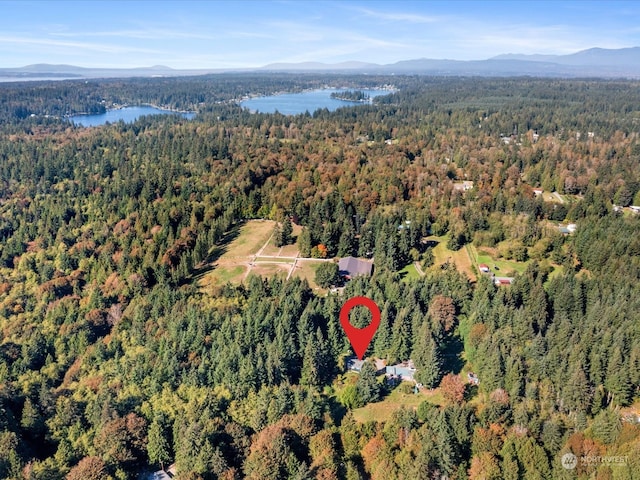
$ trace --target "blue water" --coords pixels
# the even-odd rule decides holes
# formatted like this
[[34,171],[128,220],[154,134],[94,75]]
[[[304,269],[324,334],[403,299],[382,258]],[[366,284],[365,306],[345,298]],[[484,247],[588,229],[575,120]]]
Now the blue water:
[[[352,89],[323,89],[297,93],[281,94],[269,96],[252,98],[241,102],[240,105],[248,109],[253,112],[270,113],[279,112],[286,115],[305,113],[307,111],[312,113],[318,109],[326,108],[331,111],[341,107],[359,105],[362,103],[358,102],[351,102],[330,98],[331,92],[337,92]],[[380,95],[384,95],[392,93],[391,91],[378,89],[361,89],[372,98]]]
[[79,115],[68,117],[74,124],[89,127],[103,125],[108,122],[113,123],[123,120],[126,124],[133,122],[142,115],[175,114],[179,114],[185,118],[190,119],[194,117],[195,113],[179,113],[167,110],[163,110],[148,106],[133,106],[120,109],[107,111],[106,113],[93,115]]

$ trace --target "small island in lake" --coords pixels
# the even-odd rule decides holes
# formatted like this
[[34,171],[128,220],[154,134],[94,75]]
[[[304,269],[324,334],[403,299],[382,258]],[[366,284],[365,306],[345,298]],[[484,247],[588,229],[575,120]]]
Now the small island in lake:
[[363,91],[355,90],[350,90],[346,91],[332,92],[330,96],[333,99],[354,102],[370,102],[371,100],[370,96]]

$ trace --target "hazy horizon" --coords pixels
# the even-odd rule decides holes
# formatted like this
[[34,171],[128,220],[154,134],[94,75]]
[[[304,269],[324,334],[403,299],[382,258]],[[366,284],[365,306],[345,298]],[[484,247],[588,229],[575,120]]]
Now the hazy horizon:
[[502,54],[564,55],[591,48],[626,48],[640,45],[640,5],[629,2],[522,2],[330,1],[308,2],[271,1],[133,2],[25,2],[3,1],[0,40],[0,68],[16,68],[36,64],[64,64],[90,68],[128,68],[164,65],[174,69],[216,69],[255,68],[274,63],[320,62],[329,64],[352,61],[386,64],[417,58],[481,60]]

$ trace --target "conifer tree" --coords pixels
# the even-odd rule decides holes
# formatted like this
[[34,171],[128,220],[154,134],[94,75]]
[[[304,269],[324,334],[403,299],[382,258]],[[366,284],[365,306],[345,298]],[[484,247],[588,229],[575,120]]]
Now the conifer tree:
[[321,379],[320,364],[318,347],[315,336],[312,335],[310,339],[306,343],[303,359],[300,382],[301,385],[317,387],[321,384]]
[[150,462],[159,464],[164,471],[164,463],[170,461],[171,458],[170,447],[166,432],[165,422],[161,416],[156,415],[153,420],[150,426],[148,436],[147,450]]
[[360,398],[365,403],[374,402],[379,400],[381,395],[380,386],[377,381],[375,365],[370,359],[364,362],[356,384],[356,388]]
[[281,227],[282,245],[289,245],[292,241],[292,236],[293,228],[291,220],[289,215],[285,215],[283,222]]
[[309,229],[305,227],[299,235],[297,241],[298,246],[301,257],[310,257],[311,255],[312,242],[311,235]]
[[415,379],[427,388],[432,389],[439,385],[443,375],[441,358],[439,350],[434,340],[429,331],[426,321],[421,328],[416,344],[413,349],[412,358],[416,368]]
[[282,227],[280,223],[276,222],[273,232],[273,237],[274,245],[279,248],[283,246],[284,244],[284,239],[283,234]]

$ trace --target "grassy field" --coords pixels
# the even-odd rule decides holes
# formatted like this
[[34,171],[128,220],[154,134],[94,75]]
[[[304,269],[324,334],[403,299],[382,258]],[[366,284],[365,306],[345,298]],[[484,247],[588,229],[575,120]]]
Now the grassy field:
[[[202,275],[199,282],[202,287],[217,286],[229,283],[241,283],[246,277],[249,272],[265,276],[282,273],[286,276],[292,263],[292,260],[273,258],[263,258],[257,257],[254,263],[254,256],[259,253],[270,255],[266,251],[260,252],[263,247],[270,244],[275,222],[267,220],[250,220],[227,234],[230,239],[227,244],[221,245],[218,249],[218,253],[221,253],[209,267],[208,271]],[[280,249],[275,249],[274,255],[277,255]]]
[[394,411],[396,411],[403,407],[405,408],[416,409],[423,401],[427,401],[436,405],[440,405],[444,403],[441,394],[437,389],[426,393],[422,392],[417,394],[411,393],[402,393],[400,387],[396,387],[385,399],[379,402],[369,404],[363,407],[353,410],[354,417],[358,422],[378,421],[380,422],[389,420]]
[[[430,268],[435,269],[448,262],[452,262],[458,270],[466,274],[472,281],[476,280],[479,273],[478,265],[483,263],[488,265],[496,276],[511,276],[517,273],[522,273],[526,268],[529,262],[519,262],[500,258],[497,249],[493,248],[481,247],[477,248],[473,245],[469,244],[457,251],[453,251],[447,248],[448,235],[438,237],[434,236],[427,237],[427,240],[436,244],[433,248],[434,260],[434,265]],[[407,278],[412,274],[409,267],[405,267]]]
[[438,268],[442,265],[448,262],[452,262],[458,270],[467,275],[472,281],[476,281],[476,274],[472,266],[472,262],[466,249],[462,248],[457,251],[449,250],[446,245],[448,240],[448,235],[439,237],[433,236],[427,237],[427,240],[433,242],[437,242],[437,245],[433,248],[434,260],[434,265],[430,268]]
[[261,257],[261,256],[255,258],[255,262],[258,263],[281,263],[292,264],[293,260],[291,258],[265,257]]
[[[423,401],[427,401],[436,405],[442,405],[445,403],[439,390],[423,391],[417,394],[411,393],[404,393],[406,386],[408,390],[413,388],[413,383],[409,382],[403,382],[393,390],[381,401],[368,404],[366,406],[353,410],[354,417],[358,422],[379,421],[386,421],[390,419],[394,411],[404,408],[416,409]],[[352,385],[356,383],[358,378],[358,374],[354,372],[348,372],[337,377],[332,386],[334,390],[334,396],[338,398],[342,390],[348,385]],[[378,381],[382,381],[382,376],[380,376]]]
[[[274,245],[272,235],[275,225],[275,221],[263,220],[250,220],[227,234],[228,242],[217,247],[217,251],[211,253],[215,260],[202,268],[203,272],[199,278],[199,285],[204,288],[223,285],[228,282],[237,284],[243,282],[249,274],[253,274],[268,277],[279,275],[286,278],[290,271],[299,252],[296,243],[279,248]],[[322,295],[326,294],[327,290],[319,288],[315,281],[315,274],[317,267],[324,261],[319,260],[298,260],[291,275],[306,279],[313,290],[318,294]],[[293,225],[293,236],[296,237],[302,231],[302,227]]]
[[509,276],[515,273],[523,273],[529,262],[520,262],[508,260],[502,258],[498,258],[498,254],[496,249],[485,247],[481,247],[477,248],[473,245],[467,245],[466,247],[474,261],[476,266],[483,263],[488,265],[493,273],[497,276]]
[[218,265],[212,271],[208,273],[201,279],[200,283],[202,287],[211,286],[218,286],[223,285],[229,282],[232,283],[240,283],[244,277],[248,269],[248,267],[244,265]]
[[277,256],[279,253],[281,249],[280,247],[276,247],[273,243],[273,237],[269,242],[262,251],[261,254],[267,256]]
[[553,269],[549,275],[547,281],[549,281],[556,277],[561,276],[564,272],[564,266],[560,265],[554,265],[556,264],[552,265]]
[[292,275],[293,276],[301,278],[306,279],[309,284],[313,290],[317,293],[321,294],[325,294],[327,290],[320,288],[315,282],[315,273],[318,267],[323,261],[317,261],[305,260],[303,261],[298,261],[295,269]]
[[413,262],[406,266],[399,272],[403,279],[403,280],[407,281],[416,279],[420,278],[420,275],[416,269],[414,263],[413,265]]
[[271,277],[277,274],[280,274],[286,277],[291,266],[291,264],[273,263],[263,263],[257,264],[257,262],[251,270],[251,274],[259,275],[265,277]]
[[[261,254],[265,256],[275,256],[294,257],[298,255],[299,251],[296,243],[297,237],[300,233],[302,231],[302,227],[298,225],[293,225],[293,229],[292,234],[293,240],[292,244],[281,247],[276,247],[274,243],[274,238],[272,237],[270,238],[268,243],[263,250]],[[275,222],[268,221],[272,224],[271,231],[275,228]]]
[[222,260],[229,258],[246,257],[255,254],[267,241],[271,236],[276,222],[265,220],[253,220],[245,223],[241,226],[237,237],[232,240],[227,247],[226,252],[219,258]]
[[299,250],[297,244],[293,244],[282,247],[281,251],[280,252],[280,256],[289,257],[294,257],[298,255],[299,254]]

